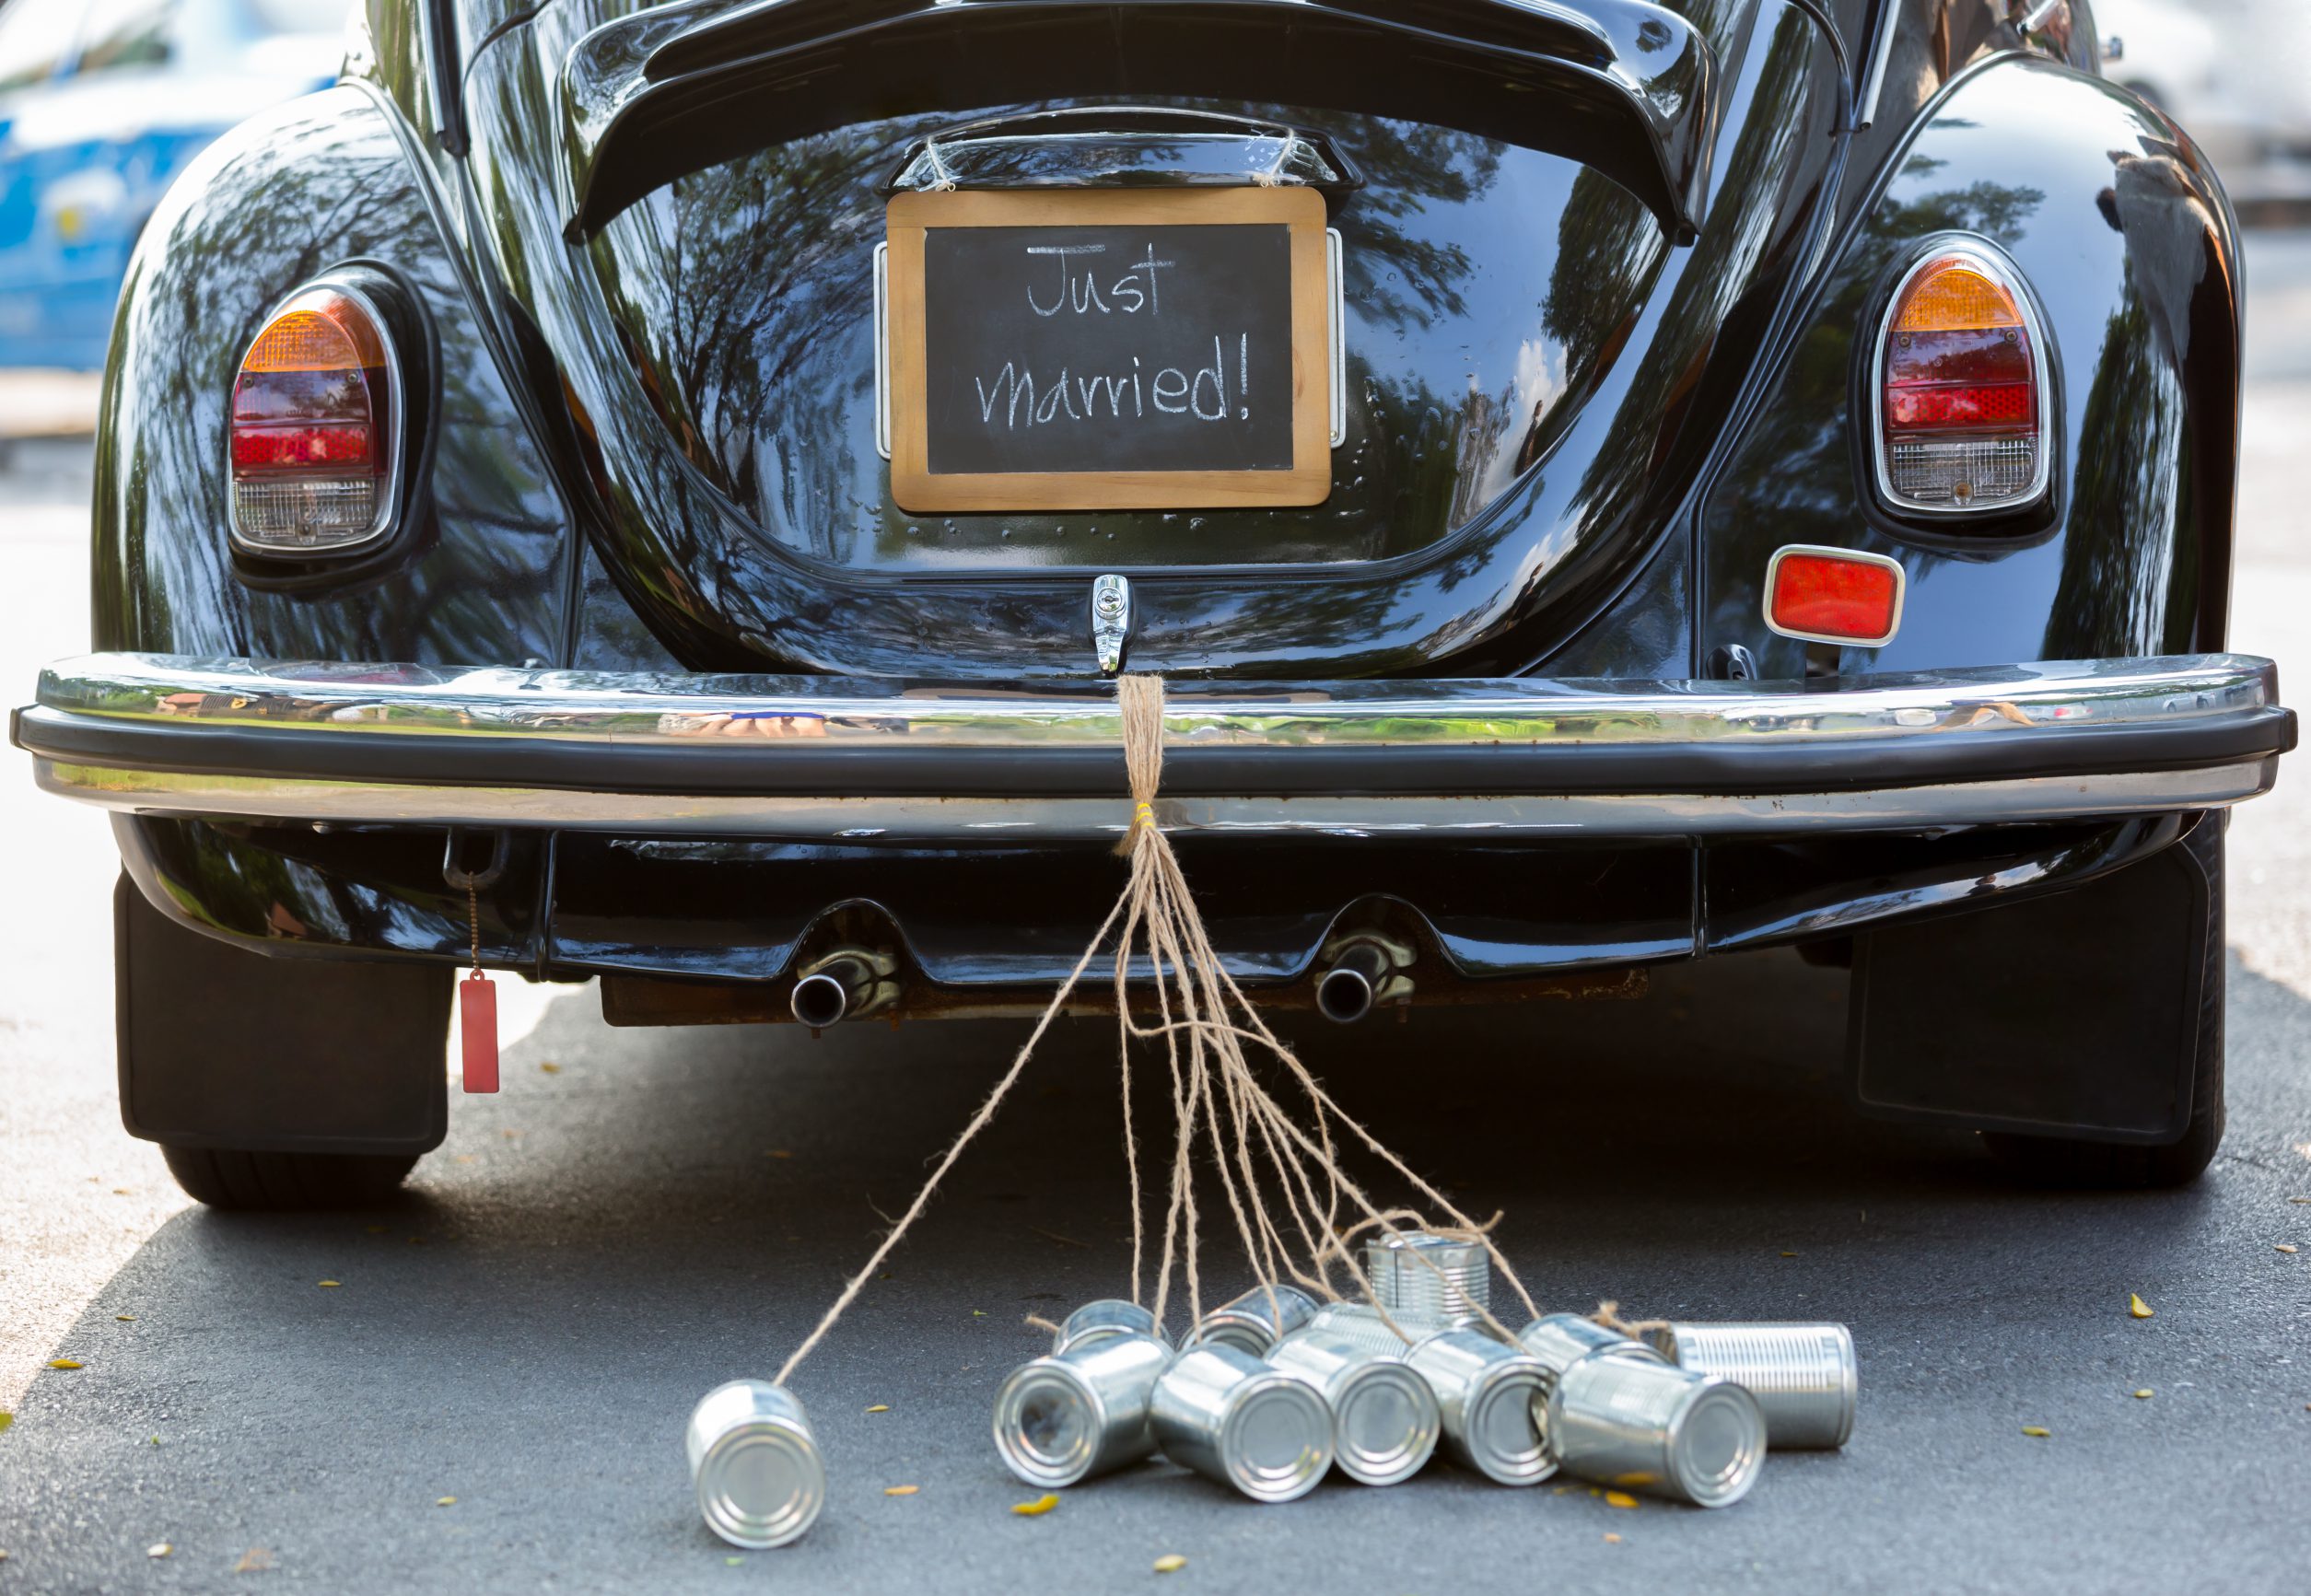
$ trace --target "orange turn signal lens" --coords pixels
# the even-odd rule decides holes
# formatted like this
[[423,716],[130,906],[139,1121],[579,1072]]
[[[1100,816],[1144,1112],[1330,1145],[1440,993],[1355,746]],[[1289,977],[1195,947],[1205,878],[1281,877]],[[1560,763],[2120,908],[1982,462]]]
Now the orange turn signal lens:
[[1954,332],[2025,326],[2020,306],[2010,289],[1989,275],[1983,268],[1960,256],[1943,256],[1929,262],[1906,291],[1895,321],[1896,332]]
[[1874,647],[1889,642],[1898,629],[1904,597],[1905,573],[1899,563],[1885,556],[1827,548],[1794,545],[1778,550],[1768,566],[1765,619],[1775,633],[1806,641]]

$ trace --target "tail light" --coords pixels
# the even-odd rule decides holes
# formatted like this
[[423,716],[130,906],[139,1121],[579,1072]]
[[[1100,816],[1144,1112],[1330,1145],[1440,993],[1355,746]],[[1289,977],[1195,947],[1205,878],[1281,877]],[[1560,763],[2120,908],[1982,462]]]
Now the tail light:
[[1766,580],[1765,619],[1772,632],[1806,641],[1874,647],[1889,642],[1898,630],[1905,591],[1905,568],[1897,561],[1884,555],[1831,548],[1791,544],[1777,551],[1768,564]]
[[235,384],[230,425],[234,535],[246,547],[263,552],[302,553],[341,550],[370,542],[390,528],[395,506],[402,418],[396,355],[375,303],[349,285],[322,283],[298,291],[274,313],[245,355]]
[[2043,495],[2048,472],[2048,400],[2044,379],[2044,343],[2015,270],[1985,248],[1963,244],[1937,250],[1910,270],[1893,297],[1881,343],[1875,393],[1876,460],[1880,489],[1890,502],[1903,509],[1937,514],[1968,514],[2016,508]]

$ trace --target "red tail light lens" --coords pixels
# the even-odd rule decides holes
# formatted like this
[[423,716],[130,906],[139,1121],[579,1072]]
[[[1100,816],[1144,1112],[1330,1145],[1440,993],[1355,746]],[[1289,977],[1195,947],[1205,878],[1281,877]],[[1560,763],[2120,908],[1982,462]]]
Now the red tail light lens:
[[1835,549],[1793,545],[1778,550],[1768,566],[1765,614],[1768,624],[1776,633],[1807,641],[1874,647],[1889,642],[1899,627],[1906,576],[1899,563],[1885,556]]
[[284,304],[257,337],[241,364],[234,390],[230,432],[234,530],[240,542],[259,550],[298,553],[337,550],[366,542],[387,528],[393,506],[398,418],[394,352],[376,308],[350,286],[325,284],[303,289]]
[[1881,342],[1876,388],[1876,456],[1880,489],[1895,506],[1944,515],[2010,509],[2034,501],[2045,492],[2048,469],[2048,408],[2041,367],[2043,340],[2013,269],[1984,249],[1967,246],[1940,251],[1914,266],[1895,293]]

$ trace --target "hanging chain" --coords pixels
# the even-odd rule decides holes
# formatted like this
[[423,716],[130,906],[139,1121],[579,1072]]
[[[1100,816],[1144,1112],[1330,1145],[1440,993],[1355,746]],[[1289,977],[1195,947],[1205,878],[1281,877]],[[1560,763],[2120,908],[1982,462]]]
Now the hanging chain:
[[479,932],[477,887],[470,876],[466,883],[469,901],[469,922],[472,942],[472,961],[473,970],[477,975],[482,969],[480,936]]

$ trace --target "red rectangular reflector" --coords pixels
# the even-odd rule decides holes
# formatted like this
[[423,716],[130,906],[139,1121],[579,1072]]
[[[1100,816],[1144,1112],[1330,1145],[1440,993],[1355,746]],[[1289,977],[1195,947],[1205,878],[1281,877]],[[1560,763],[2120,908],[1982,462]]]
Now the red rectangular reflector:
[[1898,626],[1903,597],[1903,570],[1899,564],[1884,556],[1814,547],[1788,546],[1777,552],[1768,567],[1765,610],[1768,624],[1777,633],[1803,640],[1877,646],[1891,640]]

